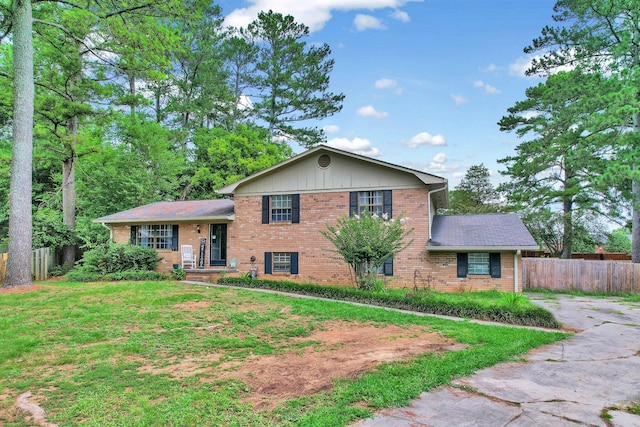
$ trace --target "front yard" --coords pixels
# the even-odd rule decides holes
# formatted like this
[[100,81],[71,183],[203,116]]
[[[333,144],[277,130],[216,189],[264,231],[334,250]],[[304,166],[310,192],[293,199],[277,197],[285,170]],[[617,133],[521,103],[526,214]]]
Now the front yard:
[[293,298],[251,291],[192,286],[170,282],[73,284],[60,282],[31,293],[0,293],[0,422],[7,426],[34,426],[34,413],[20,407],[18,400],[44,409],[43,421],[63,425],[121,425],[164,426],[204,425],[255,426],[292,425],[340,426],[371,414],[377,408],[402,405],[428,389],[502,361],[518,359],[529,349],[562,339],[563,333],[458,322],[342,303]]

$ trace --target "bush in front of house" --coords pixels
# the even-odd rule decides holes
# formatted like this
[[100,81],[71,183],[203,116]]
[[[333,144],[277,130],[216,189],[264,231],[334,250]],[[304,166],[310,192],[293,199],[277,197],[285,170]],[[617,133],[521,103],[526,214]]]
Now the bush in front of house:
[[168,278],[166,274],[155,272],[160,258],[154,249],[132,245],[112,244],[106,244],[87,251],[74,268],[66,276],[67,280],[83,282],[102,280],[164,280]]
[[225,277],[218,279],[217,283],[226,285],[275,290],[337,300],[347,301],[425,313],[468,318],[527,326],[543,327],[557,329],[562,326],[550,312],[540,307],[522,302],[514,303],[506,298],[502,298],[502,293],[491,291],[486,292],[486,296],[496,294],[496,298],[471,298],[466,295],[438,293],[433,291],[407,296],[404,290],[389,290],[377,293],[354,288],[326,286],[313,284],[305,284],[283,281],[274,281],[257,279]]

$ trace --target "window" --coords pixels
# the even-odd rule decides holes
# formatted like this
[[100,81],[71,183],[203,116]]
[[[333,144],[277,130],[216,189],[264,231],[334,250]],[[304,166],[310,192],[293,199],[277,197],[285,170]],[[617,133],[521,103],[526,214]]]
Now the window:
[[285,223],[287,222],[295,224],[300,222],[300,194],[291,194],[289,195],[282,195],[262,196],[262,224],[277,223]]
[[273,272],[290,272],[291,262],[291,253],[285,253],[273,252]]
[[383,191],[363,191],[358,193],[358,213],[361,213],[367,210],[372,213],[382,214],[383,210]]
[[468,275],[491,275],[492,278],[501,278],[501,253],[457,253],[457,278],[464,278]]
[[366,211],[380,215],[386,213],[390,219],[392,216],[392,190],[378,190],[374,191],[354,191],[350,192],[349,207],[349,215],[360,214]]
[[178,225],[171,225],[161,224],[159,225],[151,225],[131,226],[131,243],[134,245],[152,248],[155,249],[164,249],[177,250]]
[[292,217],[292,199],[291,195],[275,195],[271,197],[271,218],[272,222],[290,222]]
[[265,274],[282,273],[298,274],[298,252],[264,252],[264,270]]
[[468,274],[486,275],[490,274],[489,253],[469,253],[468,258]]

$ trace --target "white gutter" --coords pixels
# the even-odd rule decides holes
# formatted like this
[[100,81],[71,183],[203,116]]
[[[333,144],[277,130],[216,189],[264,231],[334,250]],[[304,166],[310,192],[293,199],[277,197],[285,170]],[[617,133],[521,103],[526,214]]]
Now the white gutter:
[[[429,213],[428,236],[428,241],[432,240],[431,239],[432,233],[432,228],[433,218],[435,214],[435,206],[433,205],[431,195],[434,193],[445,190],[448,188],[448,182],[445,182],[444,186],[435,190],[430,190],[428,193]],[[432,212],[432,206],[433,206],[433,210],[434,212]]]
[[515,254],[514,255],[514,293],[518,293],[518,279],[519,275],[518,270],[518,259],[521,254],[521,250],[517,250]]
[[100,222],[101,225],[105,228],[109,230],[110,236],[110,241],[113,241],[113,233],[112,229],[108,226],[107,226],[105,222]]

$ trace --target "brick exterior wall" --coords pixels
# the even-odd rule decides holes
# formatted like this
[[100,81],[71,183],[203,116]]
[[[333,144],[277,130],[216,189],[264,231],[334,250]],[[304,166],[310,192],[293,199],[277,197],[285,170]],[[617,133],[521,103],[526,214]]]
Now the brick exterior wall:
[[[199,260],[199,238],[207,238],[205,258],[205,268],[208,268],[209,253],[208,230],[208,224],[200,224],[201,229],[199,234],[197,230],[197,224],[179,224],[178,239],[178,249],[182,245],[193,245],[194,251]],[[173,264],[181,264],[181,259],[180,250],[174,251],[168,249],[166,250],[157,250],[158,254],[162,259],[158,265],[157,271],[162,272],[168,272],[173,269]],[[131,234],[131,225],[126,225],[112,224],[111,226],[114,243],[123,244],[129,243]]]
[[[334,247],[319,233],[329,224],[334,225],[337,219],[349,212],[349,191],[341,192],[309,193],[300,195],[300,224],[278,223],[261,224],[262,196],[235,196],[235,223],[229,226],[228,259],[236,258],[239,272],[247,271],[257,266],[259,277],[325,284],[352,285],[352,280],[348,265],[340,260],[334,259],[335,255],[329,251]],[[395,288],[430,287],[439,291],[452,292],[467,290],[489,290],[497,288],[502,291],[512,291],[514,282],[513,271],[513,253],[501,253],[501,278],[497,279],[482,275],[457,278],[457,262],[455,253],[426,252],[428,237],[428,190],[424,189],[393,189],[393,213],[395,217],[403,212],[406,228],[414,228],[409,238],[413,239],[413,243],[394,259],[394,275],[386,277],[389,286]],[[264,252],[299,252],[299,270],[297,275],[282,273],[264,274]],[[255,257],[255,263],[250,262],[251,257]]]
[[[329,252],[334,246],[319,233],[329,224],[334,225],[339,217],[349,213],[349,191],[339,192],[306,193],[300,194],[300,224],[276,223],[262,224],[262,196],[235,196],[235,221],[228,224],[227,251],[227,269],[234,259],[239,276],[253,268],[258,268],[258,277],[333,285],[353,285],[348,265]],[[414,242],[394,259],[394,275],[386,277],[389,286],[395,288],[429,288],[444,292],[488,290],[514,291],[514,252],[501,252],[501,278],[492,278],[488,275],[470,275],[466,278],[457,278],[457,253],[431,252],[426,251],[428,236],[428,192],[426,188],[416,189],[393,189],[393,214],[395,218],[404,213],[406,228],[414,228],[409,237]],[[266,275],[264,271],[264,252],[299,252],[299,274],[277,273]],[[197,255],[200,238],[207,238],[205,261],[205,269],[209,269],[209,224],[201,224],[201,233],[197,233],[196,224],[179,224],[179,245],[192,244]],[[158,250],[162,260],[159,264],[158,271],[170,272],[173,264],[180,264],[180,253],[169,250]],[[126,225],[111,225],[115,243],[129,243],[131,226]],[[520,290],[522,285],[522,271],[520,266],[518,282]],[[250,261],[253,255],[255,262]]]

